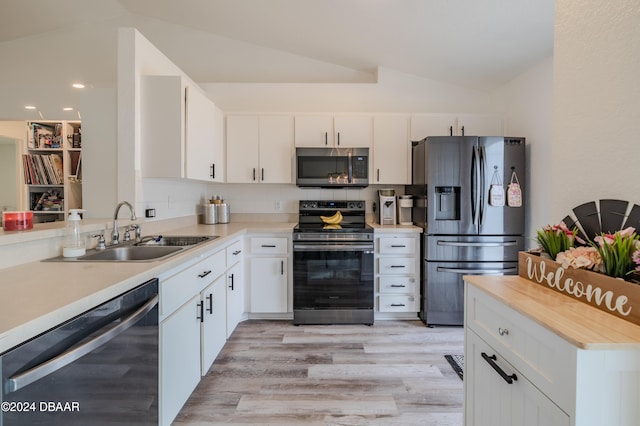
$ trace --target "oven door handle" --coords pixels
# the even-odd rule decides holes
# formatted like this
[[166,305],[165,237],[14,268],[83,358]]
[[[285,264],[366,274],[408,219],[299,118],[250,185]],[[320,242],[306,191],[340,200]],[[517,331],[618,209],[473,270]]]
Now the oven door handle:
[[358,251],[368,253],[373,253],[373,244],[355,244],[351,243],[347,244],[343,243],[329,244],[304,244],[296,243],[293,247],[293,252],[321,251]]
[[457,268],[437,267],[437,272],[446,272],[467,274],[484,275],[489,275],[509,273],[513,273],[518,271],[518,268],[514,268],[492,269],[483,269],[461,268]]
[[158,304],[159,296],[155,295],[137,310],[120,322],[117,326],[109,328],[109,325],[105,326],[108,330],[90,340],[28,370],[13,376],[7,380],[7,393],[14,392],[64,367],[108,342],[123,332],[129,329],[149,312]]

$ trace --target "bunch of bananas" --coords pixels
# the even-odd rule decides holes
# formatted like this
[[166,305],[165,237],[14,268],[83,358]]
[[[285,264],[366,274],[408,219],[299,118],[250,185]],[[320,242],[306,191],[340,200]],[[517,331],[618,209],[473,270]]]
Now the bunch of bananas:
[[330,216],[320,216],[321,220],[326,224],[335,225],[339,225],[343,218],[341,212],[337,211],[334,215]]

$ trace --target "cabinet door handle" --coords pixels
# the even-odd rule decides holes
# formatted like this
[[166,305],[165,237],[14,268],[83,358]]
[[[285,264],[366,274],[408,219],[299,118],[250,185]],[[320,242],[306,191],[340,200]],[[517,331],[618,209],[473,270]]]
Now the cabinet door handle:
[[281,275],[284,275],[284,260],[281,260]]
[[465,130],[463,125],[461,128],[461,136],[464,136],[464,132]]
[[275,248],[276,246],[277,245],[272,245],[262,244],[261,247],[266,248]]
[[325,146],[328,145],[328,132],[325,132]]
[[203,278],[210,274],[212,271],[213,270],[209,270],[204,272],[203,273],[198,275],[199,278]]
[[403,268],[406,266],[404,265],[390,265],[390,268]]
[[232,254],[235,256],[241,253],[241,250],[236,250],[238,251],[234,251]]
[[376,174],[377,172],[377,182],[381,181],[380,180],[380,170],[378,167]]
[[453,136],[453,126],[450,126],[449,132],[450,130],[450,136]]
[[407,305],[403,304],[392,304],[389,306],[396,307],[403,307]]
[[255,181],[256,181],[256,168],[253,168],[253,175],[252,180]]
[[261,181],[264,181],[264,168],[261,168]]
[[208,304],[209,302],[209,308],[208,306],[207,311],[209,314],[213,314],[213,294],[211,293],[207,296]]
[[211,171],[210,173],[210,177],[213,179],[215,179],[215,165],[213,162],[210,167]]
[[229,274],[230,284],[228,287],[233,291],[234,289],[234,275],[233,272],[230,276]]
[[204,303],[205,302],[201,301],[197,303],[197,310],[198,308],[197,319],[202,323],[204,320]]
[[406,245],[391,245],[391,248],[406,248]]
[[339,147],[340,143],[340,132],[337,132],[337,144]]
[[516,374],[508,375],[499,367],[495,361],[497,359],[496,355],[488,356],[486,353],[482,352],[481,355],[485,360],[508,384],[511,384],[518,379],[517,378]]
[[390,287],[395,288],[404,288],[407,286],[403,285],[393,284],[391,285],[390,286]]

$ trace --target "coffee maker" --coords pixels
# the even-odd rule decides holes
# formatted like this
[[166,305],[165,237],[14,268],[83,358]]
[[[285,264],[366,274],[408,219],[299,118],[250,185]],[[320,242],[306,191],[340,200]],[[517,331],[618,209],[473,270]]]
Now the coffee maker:
[[379,223],[382,225],[395,225],[397,221],[396,210],[396,203],[395,190],[391,189],[386,189],[382,190],[379,190]]

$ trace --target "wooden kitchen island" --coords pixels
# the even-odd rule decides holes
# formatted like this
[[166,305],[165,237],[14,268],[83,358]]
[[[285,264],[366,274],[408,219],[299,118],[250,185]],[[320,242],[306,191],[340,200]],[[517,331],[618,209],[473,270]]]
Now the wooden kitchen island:
[[518,276],[466,276],[465,282],[465,426],[529,425],[550,426],[560,425],[585,426],[615,425],[620,426],[637,426],[640,422],[640,326],[616,317]]

